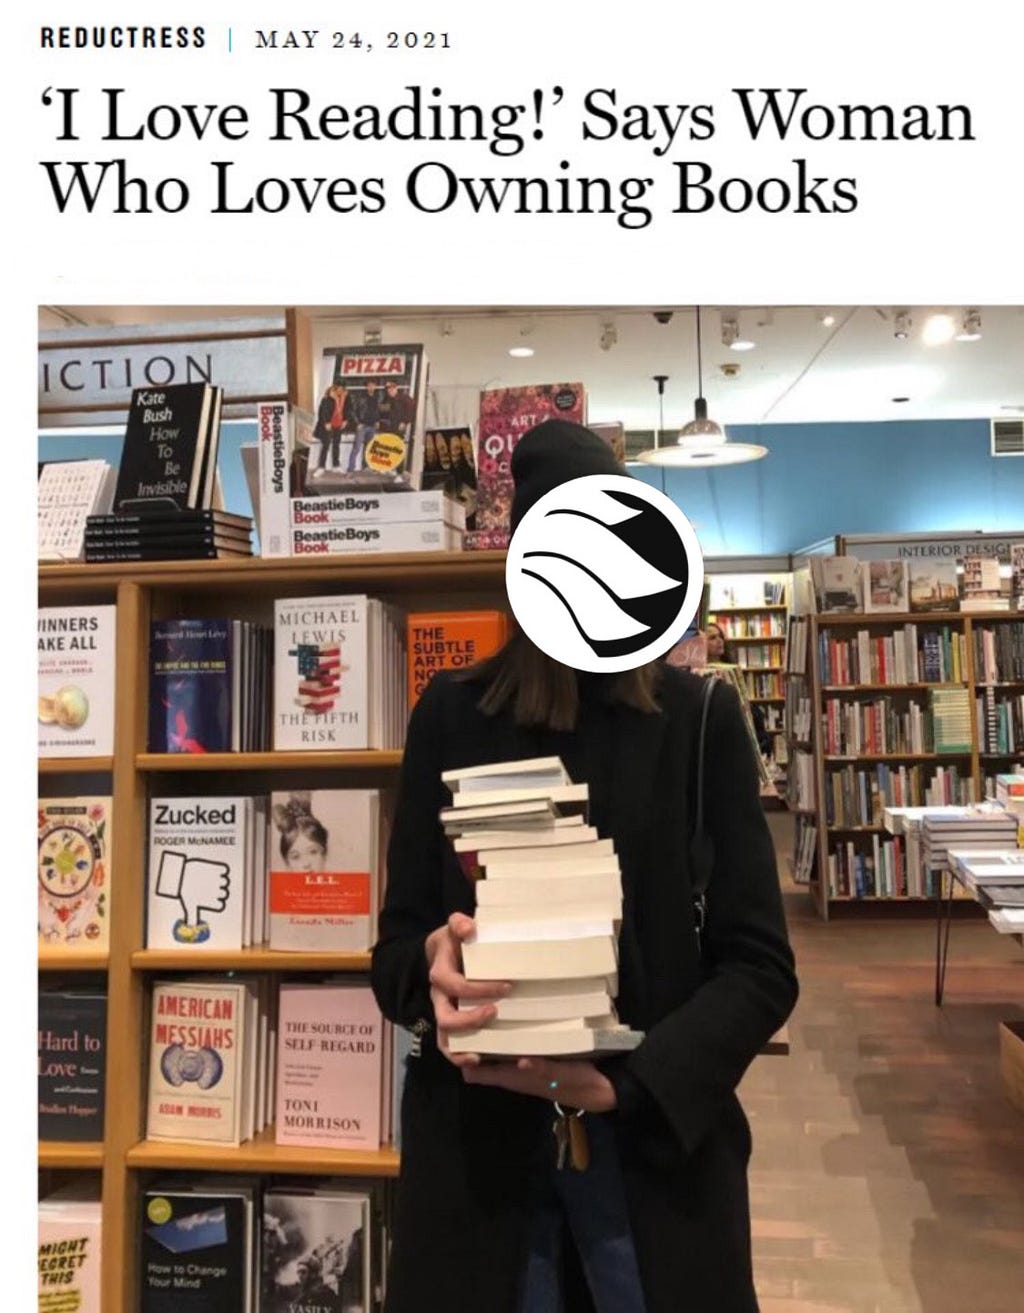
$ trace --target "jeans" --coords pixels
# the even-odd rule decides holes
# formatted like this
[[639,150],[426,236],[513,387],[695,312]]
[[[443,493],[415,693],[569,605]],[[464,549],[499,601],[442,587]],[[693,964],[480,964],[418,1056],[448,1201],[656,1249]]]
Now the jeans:
[[353,472],[362,467],[364,450],[368,442],[374,435],[376,431],[376,425],[361,425],[355,434],[349,458],[348,472]]
[[614,1135],[607,1116],[586,1113],[584,1120],[590,1143],[591,1166],[583,1173],[568,1167],[552,1171],[550,1185],[534,1217],[519,1313],[566,1313],[560,1272],[564,1224],[570,1228],[597,1313],[645,1313],[645,1304],[627,1211]]

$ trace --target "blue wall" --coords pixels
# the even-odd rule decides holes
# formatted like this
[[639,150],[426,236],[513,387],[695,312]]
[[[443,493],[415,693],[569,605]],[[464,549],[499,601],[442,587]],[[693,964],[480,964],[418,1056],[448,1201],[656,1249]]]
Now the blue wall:
[[[723,556],[786,553],[835,534],[919,532],[946,530],[1006,531],[1024,529],[1024,459],[990,457],[988,420],[963,421],[737,426],[727,429],[730,439],[767,445],[770,454],[758,462],[708,470],[658,470],[632,465],[631,472],[666,491],[691,519],[705,555]],[[240,443],[256,441],[256,423],[230,423],[222,427],[220,465],[227,509],[249,515],[252,510],[239,454]],[[121,436],[54,437],[43,432],[39,442],[40,460],[99,455],[114,462],[120,460]]]
[[950,421],[731,426],[726,430],[731,440],[756,442],[770,449],[761,461],[706,470],[657,470],[631,465],[631,472],[665,491],[690,518],[706,556],[785,553],[836,534],[917,532],[973,529],[993,531],[1024,529],[1024,459],[990,457],[989,420]]

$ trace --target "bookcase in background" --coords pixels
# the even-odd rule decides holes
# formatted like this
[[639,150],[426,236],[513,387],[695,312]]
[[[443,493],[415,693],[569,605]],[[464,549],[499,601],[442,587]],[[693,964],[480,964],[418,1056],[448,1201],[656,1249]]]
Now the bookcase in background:
[[145,882],[130,875],[146,868],[148,803],[152,797],[246,794],[279,790],[352,787],[389,789],[396,781],[400,750],[156,753],[148,751],[148,648],[151,621],[176,617],[223,616],[269,624],[276,598],[362,593],[382,598],[405,613],[503,607],[504,553],[476,552],[469,554],[423,554],[173,562],[40,567],[38,600],[45,606],[116,605],[116,691],[113,753],[98,758],[40,759],[40,795],[50,798],[102,795],[112,797],[113,862],[128,878],[113,877],[108,948],[76,953],[40,951],[40,979],[107,979],[107,1089],[116,1093],[116,1116],[106,1117],[103,1141],[40,1143],[41,1180],[51,1183],[59,1173],[102,1173],[103,1313],[135,1313],[139,1291],[138,1210],[156,1171],[170,1170],[384,1178],[397,1174],[398,1155],[394,1148],[353,1152],[275,1143],[273,1126],[236,1148],[144,1139],[149,1016],[153,983],[175,972],[270,972],[276,980],[311,978],[312,973],[366,973],[369,953],[271,951],[263,945],[192,955],[186,951],[145,947]]
[[749,702],[760,709],[766,731],[774,738],[771,762],[779,778],[786,763],[784,710],[786,699],[785,682],[788,617],[792,583],[787,558],[765,558],[760,563],[753,558],[740,564],[750,568],[734,568],[727,572],[718,572],[714,561],[707,562],[709,579],[708,622],[718,624],[732,648],[732,658],[741,668]]
[[[972,803],[993,796],[995,776],[1024,761],[1024,617],[1013,613],[916,612],[890,615],[833,613],[796,617],[791,622],[790,668],[787,672],[787,734],[791,755],[789,805],[816,830],[809,886],[823,918],[845,903],[932,903],[926,894],[901,893],[903,852],[882,826],[883,807]],[[805,670],[800,672],[799,637],[806,630]]]

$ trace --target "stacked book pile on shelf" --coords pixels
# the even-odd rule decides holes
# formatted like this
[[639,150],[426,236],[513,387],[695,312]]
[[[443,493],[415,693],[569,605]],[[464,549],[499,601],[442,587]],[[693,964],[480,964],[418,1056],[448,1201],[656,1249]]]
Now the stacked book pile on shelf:
[[511,992],[496,1001],[497,1016],[485,1026],[450,1037],[451,1051],[494,1056],[565,1055],[621,1051],[635,1047],[642,1036],[619,1023],[615,1010],[622,897],[620,870],[611,840],[602,840],[585,820],[588,785],[571,782],[559,758],[541,758],[445,772],[442,778],[452,792],[453,805],[441,812],[441,821],[476,892],[475,935],[463,945],[463,968],[467,979],[512,982]]
[[955,879],[987,910],[990,923],[1000,933],[1024,934],[1024,851],[1018,847],[980,850],[965,846],[950,849],[947,855],[949,868]]
[[156,508],[101,515],[90,515],[87,520],[84,538],[85,561],[90,562],[141,561],[241,558],[253,556],[251,536],[252,522],[249,517],[211,509],[183,510]]
[[[897,893],[920,897],[933,897],[938,893],[941,873],[947,863],[947,851],[952,847],[976,850],[996,850],[1016,845],[1017,820],[1001,806],[989,802],[966,806],[914,807],[887,807],[884,811],[885,830],[895,838],[880,845],[892,859],[885,870],[891,867],[894,873],[893,884]],[[883,880],[883,896],[887,896],[888,880]]]

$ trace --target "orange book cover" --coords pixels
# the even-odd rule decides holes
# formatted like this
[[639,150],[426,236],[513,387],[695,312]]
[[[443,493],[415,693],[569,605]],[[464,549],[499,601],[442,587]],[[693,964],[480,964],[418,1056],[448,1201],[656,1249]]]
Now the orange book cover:
[[412,613],[407,618],[407,692],[410,711],[437,670],[465,668],[495,652],[504,644],[507,634],[507,617],[503,612],[495,610]]

